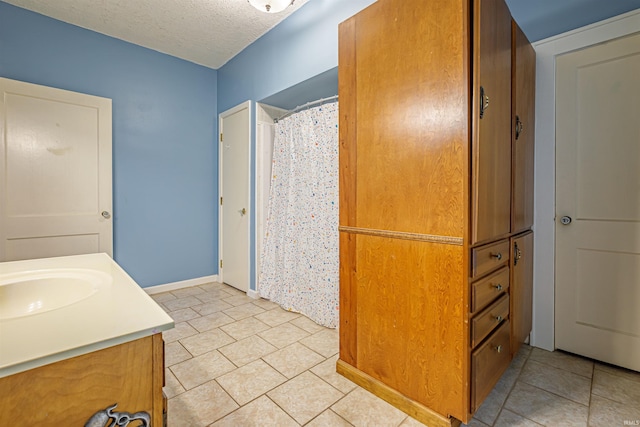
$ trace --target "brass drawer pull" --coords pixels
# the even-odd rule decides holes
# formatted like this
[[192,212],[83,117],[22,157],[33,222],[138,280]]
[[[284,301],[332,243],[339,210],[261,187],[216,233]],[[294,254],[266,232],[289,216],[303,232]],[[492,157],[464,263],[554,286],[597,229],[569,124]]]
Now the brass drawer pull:
[[499,345],[495,347],[495,350],[498,352],[496,353],[501,353],[503,349],[503,346],[501,345]]
[[497,284],[496,286],[495,284],[495,289],[499,292],[503,290],[503,286],[501,284]]
[[499,261],[500,260],[502,259],[502,255],[499,251],[498,253],[492,253],[491,252],[490,257],[495,258]]
[[499,314],[496,318],[497,323],[498,322],[501,322],[503,319],[504,318],[500,315]]

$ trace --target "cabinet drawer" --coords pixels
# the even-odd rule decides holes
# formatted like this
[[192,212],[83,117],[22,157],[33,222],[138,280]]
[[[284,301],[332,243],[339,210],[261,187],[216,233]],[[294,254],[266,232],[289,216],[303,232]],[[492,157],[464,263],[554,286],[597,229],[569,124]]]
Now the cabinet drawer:
[[505,239],[498,242],[472,249],[471,260],[472,264],[471,269],[472,277],[478,277],[495,269],[502,265],[507,265],[509,260],[510,251],[509,250],[509,240]]
[[511,359],[510,350],[510,323],[506,320],[472,355],[472,392],[471,399],[472,413],[476,410],[491,391],[509,364]]
[[471,346],[474,347],[484,339],[494,329],[504,320],[508,319],[509,313],[509,295],[504,295],[503,297],[472,319],[471,336]]
[[509,269],[506,266],[497,272],[472,284],[471,307],[471,312],[474,313],[482,309],[499,296],[508,291],[510,283]]

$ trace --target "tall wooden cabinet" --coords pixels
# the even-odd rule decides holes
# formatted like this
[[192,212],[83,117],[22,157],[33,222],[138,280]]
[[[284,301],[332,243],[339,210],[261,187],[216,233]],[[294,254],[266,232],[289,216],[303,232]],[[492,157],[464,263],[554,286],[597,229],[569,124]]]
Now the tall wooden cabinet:
[[[513,22],[504,0],[409,1],[379,0],[339,26],[340,159],[340,355],[337,371],[428,425],[450,425],[469,420],[509,364],[519,344],[530,331],[531,245],[532,200],[522,194],[532,194],[532,145],[516,144],[533,130],[532,92],[535,64],[525,72],[518,68],[531,66],[529,44]],[[515,115],[524,121],[517,141]],[[512,39],[523,43],[513,48]]]

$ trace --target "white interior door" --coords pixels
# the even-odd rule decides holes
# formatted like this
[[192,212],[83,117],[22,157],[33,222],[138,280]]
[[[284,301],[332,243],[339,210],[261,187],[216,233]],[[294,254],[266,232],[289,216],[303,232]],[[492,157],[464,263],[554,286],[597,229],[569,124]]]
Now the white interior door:
[[221,114],[219,122],[220,132],[220,194],[221,198],[220,213],[220,276],[222,281],[238,289],[246,292],[249,287],[249,245],[250,233],[249,229],[250,185],[250,129],[251,105],[248,101]]
[[112,166],[111,147],[112,127],[111,100],[83,94],[0,78],[0,261],[7,261],[100,252],[112,254]]
[[636,34],[557,57],[556,161],[556,347],[565,350],[635,370],[640,370],[640,81],[640,34]]

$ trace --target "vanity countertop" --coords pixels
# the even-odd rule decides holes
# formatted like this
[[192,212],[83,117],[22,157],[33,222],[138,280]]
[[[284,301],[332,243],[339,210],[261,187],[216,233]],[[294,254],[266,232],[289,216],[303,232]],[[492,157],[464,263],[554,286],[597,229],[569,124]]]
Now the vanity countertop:
[[[64,270],[93,271],[105,279],[100,288],[91,295],[71,304],[47,311],[16,317],[0,316],[0,378],[55,362],[138,339],[170,329],[175,323],[150,296],[106,253],[92,254],[7,262],[0,263],[0,285],[9,278],[28,271],[40,274]],[[3,298],[11,297],[5,291]]]

